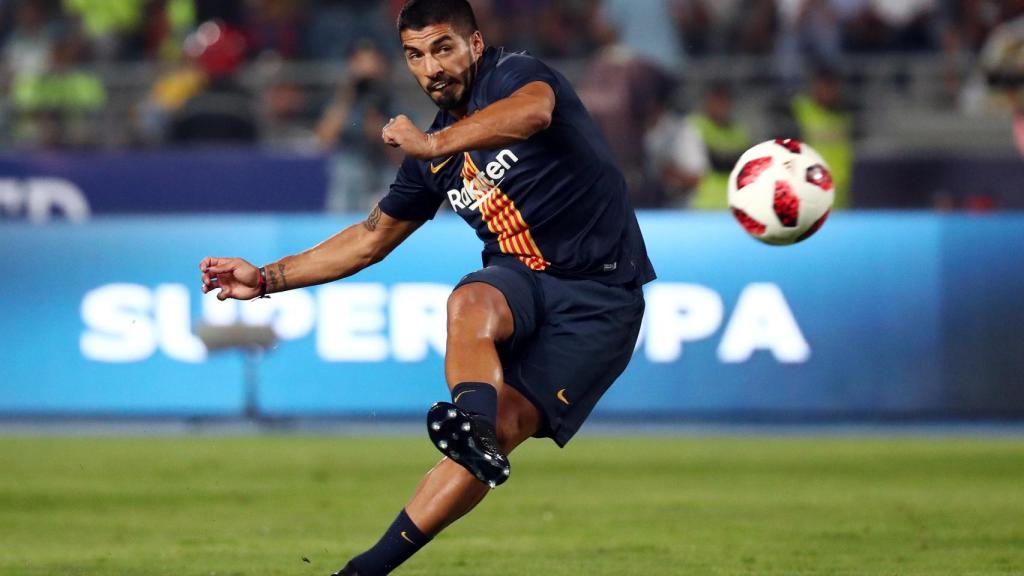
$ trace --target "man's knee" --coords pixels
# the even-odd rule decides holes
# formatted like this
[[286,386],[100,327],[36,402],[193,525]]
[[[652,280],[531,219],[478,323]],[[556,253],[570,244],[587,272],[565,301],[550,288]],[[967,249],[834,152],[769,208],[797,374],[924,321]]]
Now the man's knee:
[[510,337],[514,328],[511,313],[503,294],[497,289],[487,284],[473,283],[462,286],[453,292],[449,298],[447,306],[449,335],[466,335],[471,337],[501,340]]

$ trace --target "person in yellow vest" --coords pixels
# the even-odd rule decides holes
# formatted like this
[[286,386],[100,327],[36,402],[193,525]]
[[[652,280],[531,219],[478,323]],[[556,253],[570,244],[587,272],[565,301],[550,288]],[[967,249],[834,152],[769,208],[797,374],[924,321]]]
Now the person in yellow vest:
[[808,91],[793,98],[790,104],[792,117],[797,133],[797,137],[818,151],[830,167],[835,187],[835,208],[841,209],[848,208],[854,157],[854,116],[843,106],[841,78],[834,70],[822,68],[814,72]]
[[691,208],[703,210],[724,210],[728,208],[727,194],[728,180],[733,167],[740,157],[753,143],[749,130],[734,119],[733,108],[733,96],[730,88],[725,82],[712,84],[706,93],[702,111],[687,117],[687,124],[699,137],[703,145],[705,161],[703,171],[690,202]]
[[645,155],[649,186],[654,189],[662,207],[669,208],[726,209],[728,177],[736,161],[752,143],[748,130],[733,119],[733,96],[727,83],[715,82],[707,89],[701,110],[684,117],[672,111],[667,96],[657,108],[645,138]]
[[11,138],[17,147],[72,148],[88,147],[97,143],[99,136],[96,119],[107,102],[107,91],[101,79],[93,72],[80,66],[82,47],[80,38],[70,34],[58,39],[52,48],[47,69],[39,74],[20,74],[13,79],[8,102],[16,115]]

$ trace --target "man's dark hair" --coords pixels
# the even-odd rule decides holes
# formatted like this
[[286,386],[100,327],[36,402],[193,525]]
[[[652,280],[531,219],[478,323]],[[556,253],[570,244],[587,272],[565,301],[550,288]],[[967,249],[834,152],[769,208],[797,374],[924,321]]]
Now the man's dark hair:
[[399,33],[408,29],[420,30],[428,26],[440,24],[450,24],[455,31],[464,36],[469,36],[478,30],[477,22],[472,8],[467,0],[408,0],[403,7],[398,18],[397,25]]

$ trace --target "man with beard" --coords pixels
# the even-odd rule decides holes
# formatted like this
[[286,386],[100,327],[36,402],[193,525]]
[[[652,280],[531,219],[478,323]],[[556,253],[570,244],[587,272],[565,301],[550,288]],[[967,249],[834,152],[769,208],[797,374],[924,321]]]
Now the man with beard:
[[350,561],[337,576],[374,576],[388,574],[510,477],[509,452],[530,437],[548,437],[563,447],[578,430],[603,394],[629,363],[645,310],[642,286],[655,278],[624,182],[605,142],[570,84],[562,75],[527,54],[486,47],[467,0],[409,0],[400,12],[398,28],[408,68],[440,110],[431,128],[424,133],[403,115],[393,119],[382,129],[383,142],[401,149],[407,156],[389,193],[362,224],[346,229],[316,247],[259,268],[238,258],[206,258],[200,263],[204,291],[219,290],[219,299],[246,299],[346,278],[382,259],[448,202],[484,242],[483,269],[463,277],[449,299],[445,374],[453,401],[435,404],[427,413],[428,436],[445,458],[424,477],[413,496],[376,545]]

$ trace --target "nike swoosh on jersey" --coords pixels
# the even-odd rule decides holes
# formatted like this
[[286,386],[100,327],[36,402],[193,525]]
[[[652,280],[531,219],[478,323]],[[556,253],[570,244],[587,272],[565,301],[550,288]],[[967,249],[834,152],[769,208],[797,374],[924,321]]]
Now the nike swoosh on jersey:
[[430,170],[432,174],[436,174],[442,170],[448,164],[456,157],[453,155],[441,163],[435,166],[432,162],[430,165]]
[[400,534],[403,539],[404,539],[411,544],[415,545],[415,542],[409,538],[406,531],[402,531]]

